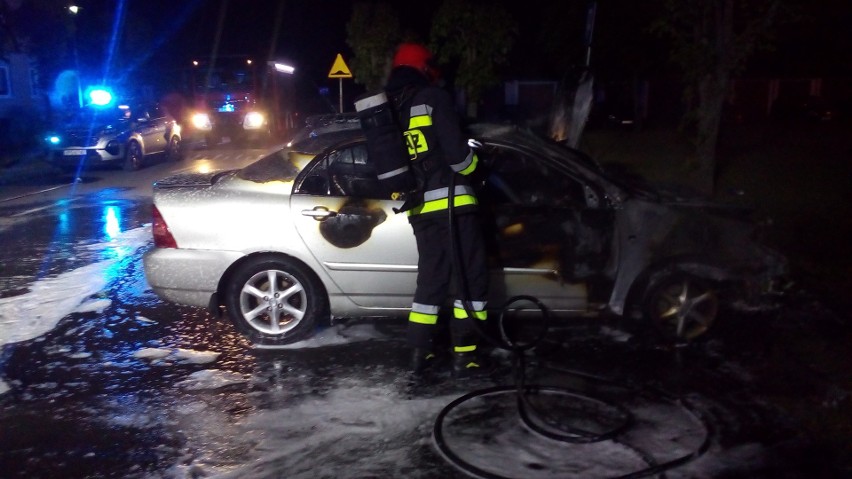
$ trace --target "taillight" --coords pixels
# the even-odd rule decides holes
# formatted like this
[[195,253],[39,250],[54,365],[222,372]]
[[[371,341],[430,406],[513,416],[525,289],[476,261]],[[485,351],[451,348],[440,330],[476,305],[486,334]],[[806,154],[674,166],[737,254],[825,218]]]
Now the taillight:
[[156,206],[154,206],[152,211],[153,221],[152,229],[155,247],[160,248],[177,248],[177,244],[166,223]]

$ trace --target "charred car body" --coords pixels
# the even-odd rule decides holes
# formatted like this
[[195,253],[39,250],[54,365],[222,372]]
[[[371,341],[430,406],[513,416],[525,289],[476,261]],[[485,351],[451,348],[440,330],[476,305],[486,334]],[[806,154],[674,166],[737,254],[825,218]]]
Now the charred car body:
[[[225,309],[237,328],[257,345],[279,345],[306,337],[320,318],[404,314],[410,306],[416,280],[417,252],[407,216],[393,213],[401,204],[382,192],[359,129],[349,130],[348,139],[339,138],[330,146],[319,135],[288,148],[278,148],[245,169],[201,175],[177,176],[157,182],[154,189],[154,248],[144,258],[148,281],[160,297],[179,303]],[[538,297],[553,314],[612,313],[646,319],[670,339],[687,340],[705,333],[724,306],[755,308],[770,305],[777,297],[777,285],[786,273],[786,259],[755,241],[755,227],[743,209],[682,198],[610,177],[586,155],[514,127],[478,125],[468,132],[485,173],[479,195],[486,225],[491,273],[491,305],[498,306],[509,297],[522,294]]]
[[50,132],[45,138],[52,162],[63,168],[81,168],[105,165],[117,165],[127,170],[135,170],[141,167],[147,157],[157,154],[165,154],[167,159],[177,162],[181,157],[181,126],[156,104],[121,104],[117,106],[103,107],[89,106],[73,112],[55,131]]

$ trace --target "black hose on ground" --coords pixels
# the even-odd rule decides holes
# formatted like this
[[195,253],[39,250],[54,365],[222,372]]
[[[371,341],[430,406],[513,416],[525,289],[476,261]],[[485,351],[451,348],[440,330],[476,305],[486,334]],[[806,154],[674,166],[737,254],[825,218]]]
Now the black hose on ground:
[[[511,297],[501,306],[498,324],[501,337],[496,339],[479,325],[471,302],[469,288],[462,261],[455,223],[454,201],[455,193],[455,175],[451,175],[448,198],[448,218],[453,268],[458,285],[462,293],[462,303],[470,321],[477,333],[495,347],[509,351],[513,356],[515,385],[493,387],[471,392],[451,402],[437,416],[433,429],[433,442],[441,456],[459,470],[474,477],[489,479],[511,479],[481,469],[465,461],[451,450],[444,439],[443,424],[445,417],[456,407],[474,398],[514,392],[517,397],[518,412],[523,425],[531,431],[555,441],[567,443],[590,443],[608,440],[621,444],[637,453],[649,467],[618,477],[618,479],[635,479],[661,474],[668,470],[686,463],[702,455],[710,446],[710,427],[697,412],[683,400],[671,399],[696,419],[704,427],[705,435],[700,446],[692,453],[661,463],[639,449],[618,440],[618,436],[632,424],[633,416],[626,408],[562,388],[526,384],[526,366],[525,353],[538,345],[544,338],[549,330],[550,316],[546,306],[536,297],[525,295]],[[542,392],[565,395],[615,411],[620,418],[603,431],[595,432],[573,427],[556,427],[550,424],[530,401],[531,395]],[[526,344],[519,344],[510,338],[504,327],[504,316],[514,304],[522,301],[533,303],[540,311],[544,320],[541,330],[535,339]],[[582,374],[586,379],[593,378],[604,380],[587,374]]]

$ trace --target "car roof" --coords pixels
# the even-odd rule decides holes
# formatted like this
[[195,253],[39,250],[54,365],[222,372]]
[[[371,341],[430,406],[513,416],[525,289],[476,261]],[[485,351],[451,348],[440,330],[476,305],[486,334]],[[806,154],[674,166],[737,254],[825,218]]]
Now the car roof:
[[[603,168],[589,156],[564,144],[547,138],[529,128],[511,124],[473,123],[465,126],[465,132],[468,137],[481,142],[498,144],[526,150],[540,154],[544,153],[554,161],[564,165],[568,156],[580,166],[599,175],[605,174]],[[364,134],[357,116],[353,114],[321,115],[309,118],[308,125],[301,130],[285,145],[291,151],[308,155],[317,155],[332,147],[341,146],[356,141],[363,140]]]

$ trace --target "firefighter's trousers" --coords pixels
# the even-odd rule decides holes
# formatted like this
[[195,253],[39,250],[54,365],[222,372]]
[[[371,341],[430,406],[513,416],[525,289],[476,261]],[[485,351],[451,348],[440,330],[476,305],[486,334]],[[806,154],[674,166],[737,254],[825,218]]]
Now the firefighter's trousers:
[[[478,342],[478,335],[471,321],[483,321],[479,324],[484,327],[486,316],[486,300],[488,284],[487,258],[478,216],[472,212],[455,216],[454,225],[461,269],[458,273],[454,271],[452,241],[447,217],[440,215],[430,218],[419,218],[412,223],[419,254],[417,284],[408,325],[407,336],[410,346],[432,349],[438,326],[438,314],[441,306],[448,298],[452,288],[454,296],[453,313],[450,319],[450,335],[454,352],[473,352]],[[462,301],[464,297],[464,285],[458,284],[460,273],[466,278],[466,286],[474,319],[470,319]]]

